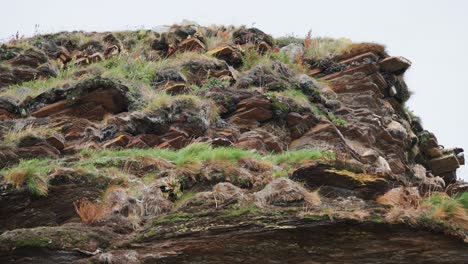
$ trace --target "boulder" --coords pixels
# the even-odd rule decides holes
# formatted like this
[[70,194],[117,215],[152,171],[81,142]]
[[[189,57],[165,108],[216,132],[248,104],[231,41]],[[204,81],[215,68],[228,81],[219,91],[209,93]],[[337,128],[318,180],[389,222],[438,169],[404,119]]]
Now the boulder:
[[168,69],[161,70],[156,72],[154,77],[153,80],[153,84],[155,88],[162,86],[166,86],[170,83],[186,83],[187,79],[182,73],[175,69],[170,68]]
[[111,140],[107,142],[102,146],[105,148],[111,148],[120,147],[124,147],[129,143],[131,139],[128,135],[122,134]]
[[7,97],[0,97],[0,121],[4,121],[13,119],[19,115],[20,115],[20,110],[18,105],[16,101]]
[[352,191],[353,195],[365,199],[371,199],[374,197],[387,191],[390,186],[389,182],[384,178],[380,176],[352,172],[345,169],[337,169],[331,165],[315,162],[315,163],[298,169],[293,172],[292,179],[302,182],[309,188],[318,188],[324,186],[328,186],[338,189],[343,189]]
[[51,172],[49,176],[48,192],[48,196],[37,196],[31,193],[25,188],[18,189],[13,186],[2,186],[2,196],[0,200],[0,232],[13,229],[22,228],[28,228],[40,226],[54,226],[62,224],[77,216],[72,203],[82,198],[95,199],[99,197],[106,188],[110,182],[108,178],[87,174],[83,174],[83,170],[66,169],[62,168]]
[[241,112],[232,117],[234,120],[234,118],[245,119],[258,120],[256,121],[262,122],[272,118],[272,111],[261,107],[256,107]]
[[234,47],[230,46],[222,46],[224,47],[219,47],[214,49],[207,52],[208,55],[218,58],[218,59],[226,61],[227,64],[232,66],[236,68],[241,67],[243,62],[242,59],[242,55],[240,51]]
[[48,117],[69,116],[80,117],[92,120],[101,120],[107,113],[114,114],[126,111],[130,108],[132,103],[129,89],[125,86],[114,80],[105,78],[96,77],[83,80],[68,88],[56,88],[41,94],[34,98],[24,102],[22,106],[29,110],[34,117]]
[[389,57],[384,59],[379,62],[379,66],[381,71],[394,73],[395,74],[399,74],[403,73],[411,66],[411,62],[407,59],[403,57]]
[[207,80],[211,77],[218,78],[231,78],[232,74],[226,62],[218,59],[204,56],[191,59],[187,60],[183,62],[181,66],[186,74],[187,79],[190,84],[194,84],[199,86],[203,86]]
[[402,140],[403,140],[407,139],[408,135],[408,134],[404,126],[400,123],[396,121],[392,121],[387,125],[387,129],[390,134],[395,138]]
[[458,159],[455,154],[448,154],[438,158],[432,159],[429,161],[429,165],[433,174],[439,176],[445,176],[447,177],[443,177],[447,184],[455,180],[450,174],[450,176],[445,174],[455,171],[455,170],[461,166]]
[[252,43],[258,45],[262,42],[265,42],[265,44],[271,47],[274,45],[274,40],[271,36],[266,34],[262,31],[256,28],[241,28],[233,32],[233,37],[235,45],[236,44],[243,45],[248,43]]
[[205,45],[199,40],[196,38],[190,38],[186,39],[180,43],[179,44],[177,49],[180,51],[184,52],[189,51],[200,52],[204,52],[206,49]]

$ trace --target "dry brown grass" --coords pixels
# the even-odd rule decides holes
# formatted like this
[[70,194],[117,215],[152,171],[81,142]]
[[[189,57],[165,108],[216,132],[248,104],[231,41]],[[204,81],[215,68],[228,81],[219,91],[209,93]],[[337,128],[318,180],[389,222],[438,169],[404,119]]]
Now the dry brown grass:
[[307,191],[306,189],[299,184],[289,179],[285,178],[279,178],[274,180],[270,183],[262,190],[254,194],[256,201],[256,205],[261,208],[270,205],[280,205],[293,204],[299,202],[304,202],[310,206],[318,206],[321,204],[321,200],[318,191],[312,192]]
[[456,235],[465,236],[468,231],[468,211],[462,198],[451,197],[444,193],[433,193],[424,198],[420,197],[416,190],[412,188],[407,188],[400,187],[391,190],[377,199],[378,203],[391,206],[385,217],[386,221],[393,223],[402,222],[417,225],[427,226],[431,228],[441,228],[448,232]]
[[82,199],[77,202],[74,203],[75,210],[80,217],[83,223],[87,225],[98,222],[102,220],[111,214],[111,210],[107,204],[95,203],[92,202],[86,199]]
[[271,171],[273,165],[269,162],[265,161],[261,161],[251,158],[244,158],[239,161],[239,163],[240,165],[249,170],[259,172]]
[[381,57],[385,57],[388,56],[385,46],[375,43],[353,43],[346,47],[338,56],[339,59],[342,60],[348,59],[361,54],[368,52],[372,52]]
[[416,188],[410,188],[398,187],[400,188],[395,188],[389,191],[383,195],[377,198],[376,201],[381,204],[391,206],[403,208],[415,208],[419,206],[421,199],[418,192]]
[[11,184],[18,188],[22,187],[25,183],[27,178],[28,172],[28,170],[23,168],[18,168],[18,169],[10,171],[6,176],[6,181]]

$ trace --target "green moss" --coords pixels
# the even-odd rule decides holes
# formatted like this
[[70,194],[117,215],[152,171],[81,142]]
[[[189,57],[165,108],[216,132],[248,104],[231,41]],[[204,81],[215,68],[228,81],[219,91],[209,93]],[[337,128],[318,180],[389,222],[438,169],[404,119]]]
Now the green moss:
[[386,223],[385,217],[384,219],[383,217],[379,215],[376,215],[374,216],[371,218],[370,217],[370,221],[374,222],[375,223]]
[[240,206],[242,207],[237,206],[233,206],[231,209],[223,211],[221,217],[228,218],[232,218],[239,217],[247,215],[256,215],[260,214],[260,212],[259,208],[254,205],[250,205],[252,206]]
[[157,226],[166,224],[171,223],[185,222],[191,220],[193,217],[193,215],[188,213],[172,213],[174,214],[169,214],[159,219],[158,219],[152,223],[153,226]]

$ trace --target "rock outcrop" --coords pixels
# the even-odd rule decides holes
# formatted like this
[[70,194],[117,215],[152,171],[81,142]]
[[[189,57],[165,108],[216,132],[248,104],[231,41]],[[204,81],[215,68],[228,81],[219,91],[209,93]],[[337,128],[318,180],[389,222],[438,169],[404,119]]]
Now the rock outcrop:
[[[410,94],[404,80],[404,72],[412,65],[408,59],[388,55],[382,46],[375,44],[336,43],[345,46],[342,50],[330,52],[325,56],[311,52],[311,38],[285,45],[256,28],[206,27],[188,24],[150,31],[103,33],[56,33],[2,44],[0,54],[0,193],[0,238],[0,261],[7,251],[18,252],[30,248],[70,254],[70,258],[101,263],[144,263],[163,259],[187,251],[192,236],[204,243],[208,238],[218,241],[231,232],[239,234],[313,225],[332,225],[336,223],[409,223],[413,226],[438,229],[465,240],[468,236],[466,198],[466,184],[457,179],[456,170],[465,163],[462,148],[447,149],[440,145],[434,134],[424,129],[419,120],[404,108]],[[457,209],[444,209],[442,201],[451,201]],[[175,246],[169,251],[164,243]]]

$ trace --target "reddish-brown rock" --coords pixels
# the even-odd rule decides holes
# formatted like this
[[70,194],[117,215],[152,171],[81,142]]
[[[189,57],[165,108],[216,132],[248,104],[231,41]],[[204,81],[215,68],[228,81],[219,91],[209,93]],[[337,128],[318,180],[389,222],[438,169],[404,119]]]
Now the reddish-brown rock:
[[271,111],[264,108],[258,107],[254,108],[252,108],[243,112],[241,112],[235,115],[235,117],[242,119],[251,119],[256,120],[260,122],[262,122],[272,118],[272,116],[273,116]]
[[402,73],[408,69],[411,65],[411,62],[407,59],[403,57],[388,57],[379,62],[379,66],[382,71],[396,73]]
[[124,147],[129,143],[129,142],[131,138],[128,135],[122,134],[111,140],[107,142],[102,146],[105,148]]
[[206,50],[206,48],[204,44],[199,40],[196,38],[188,38],[180,43],[178,46],[178,51],[197,51],[202,52]]

